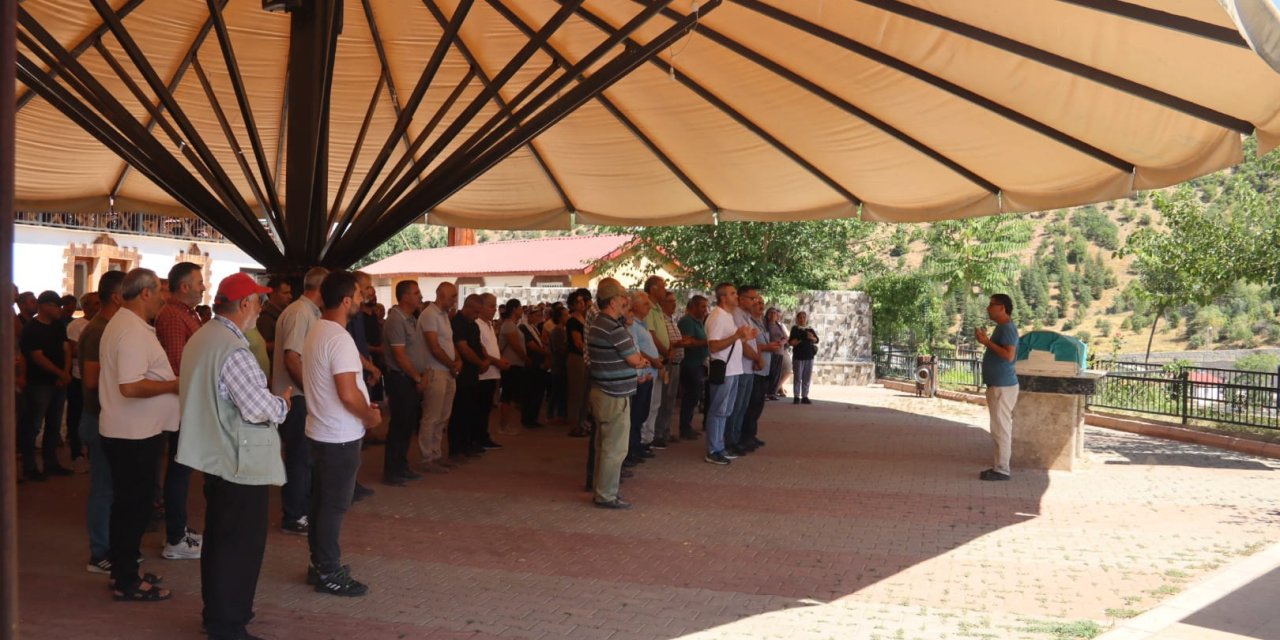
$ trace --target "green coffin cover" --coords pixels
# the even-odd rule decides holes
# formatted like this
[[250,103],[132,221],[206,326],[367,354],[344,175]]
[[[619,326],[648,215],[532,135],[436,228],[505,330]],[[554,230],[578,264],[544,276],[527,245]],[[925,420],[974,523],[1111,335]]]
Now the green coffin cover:
[[1026,360],[1032,350],[1046,351],[1052,353],[1056,361],[1075,362],[1081,370],[1085,368],[1087,359],[1087,345],[1079,339],[1051,331],[1031,331],[1021,336],[1018,343],[1017,360]]

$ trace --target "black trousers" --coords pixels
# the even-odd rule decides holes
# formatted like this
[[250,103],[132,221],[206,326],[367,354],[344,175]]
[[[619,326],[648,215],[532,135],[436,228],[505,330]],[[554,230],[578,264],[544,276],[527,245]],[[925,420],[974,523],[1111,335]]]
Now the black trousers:
[[462,374],[457,377],[455,394],[447,430],[448,446],[451,455],[460,455],[473,448],[471,423],[478,392],[478,380],[473,376]]
[[291,399],[290,408],[283,423],[279,427],[287,482],[281,489],[283,523],[290,523],[308,515],[310,510],[312,475],[311,447],[305,435],[305,425],[307,410],[304,396],[294,395]]
[[765,406],[765,397],[773,389],[767,384],[768,376],[756,376],[751,390],[740,436],[739,443],[744,446],[752,443],[758,433],[758,423]]
[[136,588],[140,581],[138,566],[141,541],[151,515],[153,489],[157,479],[157,461],[162,454],[165,438],[163,433],[149,438],[138,440],[102,437],[101,443],[112,470],[112,486],[113,496],[110,515],[110,557],[112,564],[111,579],[115,581],[117,590],[128,592]]
[[693,427],[693,418],[696,410],[706,392],[706,367],[701,363],[686,365],[682,362],[679,382],[680,390],[679,434],[681,438],[692,437],[695,433]]
[[238,639],[253,615],[253,603],[266,545],[269,492],[269,485],[243,485],[230,482],[207,473],[204,477],[204,494],[206,502],[205,528],[201,562],[201,584],[204,607],[203,618],[211,640]]
[[538,426],[538,420],[547,386],[548,372],[539,367],[527,366],[524,372],[525,377],[522,388],[523,395],[521,399],[522,421],[523,426]]
[[326,443],[308,439],[312,449],[313,473],[311,496],[311,512],[308,539],[312,565],[323,575],[334,573],[341,568],[341,551],[339,540],[343,520],[352,500],[360,463],[361,439],[343,443]]
[[492,441],[489,431],[489,425],[495,391],[497,390],[498,380],[479,380],[473,405],[467,410],[472,415],[471,426],[471,440],[474,447],[480,447],[487,443]]
[[384,454],[384,477],[389,479],[401,476],[409,471],[408,454],[411,439],[419,424],[421,413],[421,396],[412,378],[399,371],[389,371],[385,377],[390,416]]
[[630,408],[630,428],[628,442],[628,456],[638,456],[642,449],[642,426],[649,416],[653,389],[653,380],[642,383],[638,384],[636,393],[632,398]]

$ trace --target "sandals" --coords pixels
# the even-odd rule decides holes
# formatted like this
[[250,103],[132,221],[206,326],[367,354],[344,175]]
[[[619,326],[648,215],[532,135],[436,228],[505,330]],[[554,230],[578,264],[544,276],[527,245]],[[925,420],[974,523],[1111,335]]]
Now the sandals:
[[[172,593],[165,589],[160,588],[151,582],[145,580],[136,587],[128,591],[119,591],[113,590],[113,600],[124,602],[157,602],[167,600],[172,597]],[[144,584],[150,588],[145,589],[141,588]]]
[[[140,579],[141,582],[145,582],[154,585],[158,585],[163,582],[164,578],[148,572],[143,574]],[[116,590],[116,584],[114,580],[110,579],[108,581],[108,589],[114,591]]]

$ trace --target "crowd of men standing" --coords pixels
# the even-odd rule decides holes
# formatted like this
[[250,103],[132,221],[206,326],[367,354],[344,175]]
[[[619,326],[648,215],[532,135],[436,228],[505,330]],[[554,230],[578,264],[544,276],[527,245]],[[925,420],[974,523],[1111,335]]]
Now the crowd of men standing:
[[[799,358],[818,341],[811,329],[785,334],[756,286],[718,285],[713,309],[705,296],[693,295],[677,318],[677,298],[656,275],[635,292],[606,277],[594,294],[583,288],[551,306],[527,306],[483,293],[460,298],[455,284],[441,283],[428,303],[414,280],[394,287],[394,305],[384,314],[366,273],[310,269],[295,300],[291,282],[275,278],[264,287],[244,273],[219,282],[210,318],[197,312],[207,288],[198,264],[175,264],[164,281],[149,269],[105,273],[94,293],[69,303],[52,291],[33,297],[29,317],[20,317],[21,452],[27,481],[74,473],[58,463],[61,413],[66,404],[73,466],[88,464],[90,487],[86,517],[90,551],[88,570],[107,574],[116,600],[151,602],[171,598],[162,576],[140,570],[142,536],[158,512],[164,516],[162,558],[201,560],[204,629],[214,638],[245,639],[269,527],[268,487],[281,486],[281,530],[307,536],[310,556],[305,578],[318,592],[355,597],[369,592],[341,559],[340,534],[346,509],[375,492],[356,482],[363,448],[378,442],[367,436],[387,415],[382,484],[400,488],[429,474],[450,473],[469,460],[503,447],[490,436],[491,411],[498,402],[497,432],[564,424],[572,436],[589,436],[588,485],[599,508],[628,509],[617,488],[636,468],[674,443],[699,438],[692,422],[703,406],[707,462],[722,466],[765,445],[757,430],[766,400],[780,398],[784,352],[791,347]],[[203,473],[204,534],[188,527],[186,506],[193,469]],[[35,458],[35,436],[43,426],[43,471]],[[795,402],[807,402],[808,383],[797,376]],[[79,302],[85,317],[64,323]]]

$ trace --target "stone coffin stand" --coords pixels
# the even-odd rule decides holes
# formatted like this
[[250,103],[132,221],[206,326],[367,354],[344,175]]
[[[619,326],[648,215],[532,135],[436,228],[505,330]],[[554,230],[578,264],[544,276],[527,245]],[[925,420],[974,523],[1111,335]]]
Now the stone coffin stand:
[[1013,412],[1013,433],[1011,465],[1014,469],[1047,469],[1072,471],[1083,455],[1083,432],[1086,396],[1095,393],[1098,374],[1088,374],[1076,377],[1063,377],[1019,374],[1019,396]]

